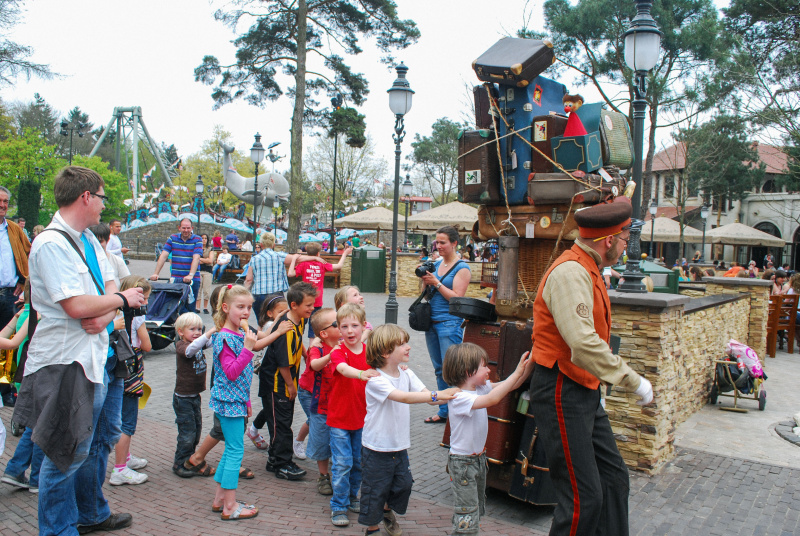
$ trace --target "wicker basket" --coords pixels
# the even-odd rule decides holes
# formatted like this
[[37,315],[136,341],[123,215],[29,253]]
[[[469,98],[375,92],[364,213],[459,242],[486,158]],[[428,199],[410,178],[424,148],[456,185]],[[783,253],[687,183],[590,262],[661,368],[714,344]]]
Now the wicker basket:
[[518,290],[527,292],[531,300],[535,297],[539,283],[550,266],[561,254],[572,246],[572,241],[562,240],[558,245],[558,249],[554,252],[557,241],[544,239],[522,239],[519,246],[519,271]]

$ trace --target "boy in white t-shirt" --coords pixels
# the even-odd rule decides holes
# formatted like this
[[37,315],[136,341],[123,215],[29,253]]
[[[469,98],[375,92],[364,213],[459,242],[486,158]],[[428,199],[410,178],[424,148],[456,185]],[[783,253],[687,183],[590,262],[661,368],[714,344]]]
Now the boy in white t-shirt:
[[488,431],[488,416],[486,408],[496,405],[509,393],[521,386],[531,373],[534,363],[529,357],[529,352],[523,354],[515,371],[504,381],[494,384],[489,380],[488,355],[484,349],[472,343],[463,343],[449,347],[444,358],[442,373],[444,381],[461,389],[458,395],[448,403],[448,417],[451,430],[448,466],[455,503],[452,534],[479,534],[479,519],[485,512],[485,493],[487,466],[485,447]]
[[380,534],[379,524],[382,518],[387,532],[391,536],[403,534],[393,513],[405,514],[407,508],[413,481],[411,475],[407,450],[410,446],[410,409],[407,404],[424,403],[439,405],[452,398],[460,389],[452,388],[438,392],[430,392],[411,370],[399,366],[409,361],[410,346],[408,333],[393,323],[377,327],[367,340],[366,347],[368,365],[376,369],[380,375],[369,380],[366,386],[367,413],[365,418],[362,436],[362,477],[359,523],[367,526],[366,535]]

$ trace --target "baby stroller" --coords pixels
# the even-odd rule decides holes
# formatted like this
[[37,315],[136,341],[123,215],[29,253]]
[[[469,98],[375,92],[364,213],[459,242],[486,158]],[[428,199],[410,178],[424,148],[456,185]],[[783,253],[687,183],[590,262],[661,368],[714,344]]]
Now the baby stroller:
[[152,289],[148,305],[145,324],[154,350],[162,350],[175,341],[176,335],[174,325],[178,317],[188,304],[190,286],[183,283],[151,282]]
[[726,347],[726,359],[715,361],[715,375],[710,394],[710,403],[716,405],[719,396],[734,397],[734,407],[720,406],[722,410],[746,413],[747,409],[737,407],[739,398],[746,398],[759,401],[759,410],[764,411],[766,404],[766,390],[763,385],[767,377],[760,364],[757,354],[749,347],[732,339]]

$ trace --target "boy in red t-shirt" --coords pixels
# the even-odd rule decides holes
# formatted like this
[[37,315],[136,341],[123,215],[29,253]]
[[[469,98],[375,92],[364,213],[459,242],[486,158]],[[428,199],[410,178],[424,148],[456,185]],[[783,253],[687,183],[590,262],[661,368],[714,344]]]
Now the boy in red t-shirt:
[[[312,316],[322,307],[323,302],[324,280],[326,273],[332,271],[339,271],[344,266],[345,260],[353,248],[348,246],[343,252],[340,261],[335,265],[318,261],[305,261],[295,266],[295,259],[293,259],[287,271],[288,277],[300,277],[303,281],[314,285],[317,289],[317,295]],[[321,244],[313,242],[306,245],[306,254],[310,256],[315,257],[319,255],[321,251]],[[309,321],[309,338],[313,339],[315,335],[313,327]]]
[[349,526],[347,511],[360,512],[359,493],[361,482],[361,439],[366,413],[365,383],[369,378],[380,375],[377,371],[369,367],[366,360],[366,346],[361,340],[365,322],[365,310],[356,304],[346,304],[337,311],[337,321],[343,342],[331,352],[330,360],[335,369],[329,398],[327,424],[330,430],[331,468],[333,495],[331,499],[331,519],[334,526]]

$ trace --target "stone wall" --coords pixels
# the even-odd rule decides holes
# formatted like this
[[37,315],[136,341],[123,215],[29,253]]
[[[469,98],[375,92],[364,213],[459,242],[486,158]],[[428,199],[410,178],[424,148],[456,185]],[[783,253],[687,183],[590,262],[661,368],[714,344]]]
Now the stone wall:
[[[397,258],[397,296],[406,297],[417,297],[421,291],[420,280],[415,274],[414,270],[420,264],[419,259],[419,255],[415,253],[398,253]],[[480,288],[481,267],[481,262],[468,262],[471,272],[471,281],[465,297],[481,298],[485,300],[490,289],[484,289]],[[391,258],[390,254],[387,253],[386,264],[386,290],[388,293],[388,288]]]
[[674,432],[676,427],[706,403],[714,371],[712,361],[720,356],[729,338],[745,339],[750,323],[750,301],[747,296],[715,297],[692,300],[684,296],[664,294],[623,294],[612,290],[612,333],[622,337],[619,354],[634,370],[652,382],[655,396],[653,403],[644,408],[636,404],[638,396],[615,387],[607,398],[606,408],[620,452],[630,467],[652,474],[657,472],[674,457]]
[[726,294],[730,295],[743,293],[749,295],[750,309],[750,319],[747,339],[739,342],[744,342],[754,350],[763,359],[766,354],[766,341],[769,300],[772,282],[759,279],[712,277],[703,278],[706,283],[706,295]]

